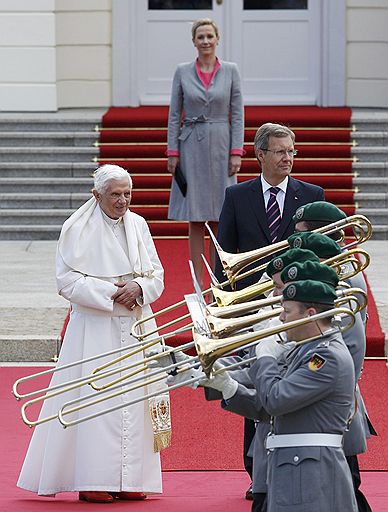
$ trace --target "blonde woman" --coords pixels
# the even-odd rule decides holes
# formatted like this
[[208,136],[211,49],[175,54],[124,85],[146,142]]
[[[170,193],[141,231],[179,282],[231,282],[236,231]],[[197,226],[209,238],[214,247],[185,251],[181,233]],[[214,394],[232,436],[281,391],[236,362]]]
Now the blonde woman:
[[[202,285],[203,269],[201,255],[204,251],[205,221],[209,222],[212,228],[216,232],[226,187],[235,184],[237,180],[236,175],[240,169],[243,150],[244,122],[243,104],[239,74],[236,64],[218,59],[216,52],[220,36],[217,25],[211,19],[205,18],[194,22],[192,28],[192,41],[199,54],[195,61],[178,65],[173,80],[168,125],[168,170],[174,177],[178,165],[187,183],[187,191],[185,196],[174,179],[170,198],[169,219],[189,221],[189,236],[190,256],[193,262],[198,281]],[[211,257],[214,264],[214,253]]]

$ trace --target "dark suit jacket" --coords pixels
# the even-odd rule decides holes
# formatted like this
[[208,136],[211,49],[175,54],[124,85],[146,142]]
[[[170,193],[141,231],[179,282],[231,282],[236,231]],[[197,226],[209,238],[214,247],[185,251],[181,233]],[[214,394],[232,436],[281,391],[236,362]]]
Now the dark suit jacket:
[[[244,252],[267,246],[271,243],[260,176],[254,179],[227,188],[219,221],[218,234],[218,240],[223,250],[233,253]],[[295,179],[290,176],[285,197],[283,213],[278,235],[278,240],[286,240],[294,231],[294,223],[292,218],[299,207],[311,202],[324,200],[324,192],[321,187]],[[256,274],[237,282],[237,288],[242,288],[256,282],[261,275]],[[216,276],[221,281],[225,280],[219,259],[216,263]]]

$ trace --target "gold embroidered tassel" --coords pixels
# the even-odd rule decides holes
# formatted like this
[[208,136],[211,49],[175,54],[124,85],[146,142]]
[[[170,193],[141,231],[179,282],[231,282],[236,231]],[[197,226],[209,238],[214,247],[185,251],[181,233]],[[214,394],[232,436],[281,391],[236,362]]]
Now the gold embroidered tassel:
[[154,438],[154,452],[160,452],[161,450],[170,446],[172,434],[171,427],[170,398],[168,393],[165,393],[149,399],[149,408],[153,430]]

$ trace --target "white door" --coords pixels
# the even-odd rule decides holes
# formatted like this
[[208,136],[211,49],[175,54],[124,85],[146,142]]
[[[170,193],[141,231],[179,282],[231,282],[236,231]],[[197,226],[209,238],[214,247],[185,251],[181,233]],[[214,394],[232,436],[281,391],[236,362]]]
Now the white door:
[[[139,28],[144,43],[139,49],[139,60],[137,65],[139,72],[138,81],[140,104],[169,104],[172,79],[177,63],[195,60],[197,53],[191,40],[191,27],[193,20],[201,18],[211,18],[216,22],[223,36],[225,29],[225,20],[226,4],[219,4],[214,0],[200,0],[194,1],[172,0],[141,0],[142,5],[138,12]],[[219,44],[217,54],[220,59],[226,60],[224,37],[222,37]],[[197,8],[175,9],[170,6],[188,7],[193,5]],[[153,7],[165,7],[157,9]]]
[[117,106],[124,105],[161,105],[169,103],[172,76],[178,63],[194,60],[197,54],[191,40],[191,24],[194,19],[211,17],[220,27],[221,38],[217,54],[221,59],[237,62],[241,74],[245,104],[321,104],[323,81],[322,73],[328,26],[325,30],[324,16],[329,9],[333,18],[333,5],[341,7],[343,0],[337,0],[334,4],[328,0],[135,0],[128,2],[113,0],[113,104]]

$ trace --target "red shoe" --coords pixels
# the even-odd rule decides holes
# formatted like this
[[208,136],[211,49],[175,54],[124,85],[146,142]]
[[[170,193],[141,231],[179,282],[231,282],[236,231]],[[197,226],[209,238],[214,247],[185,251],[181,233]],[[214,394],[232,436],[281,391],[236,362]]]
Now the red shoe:
[[141,492],[127,492],[121,491],[123,492],[114,492],[110,493],[113,497],[119,500],[144,500],[148,497],[145,493]]
[[99,491],[86,491],[82,492],[79,492],[79,499],[80,501],[84,501],[96,503],[111,503],[115,500],[114,499],[111,494],[107,492]]

